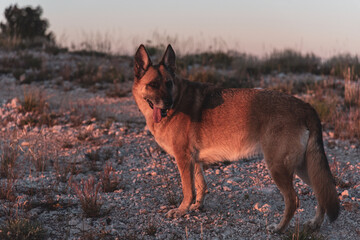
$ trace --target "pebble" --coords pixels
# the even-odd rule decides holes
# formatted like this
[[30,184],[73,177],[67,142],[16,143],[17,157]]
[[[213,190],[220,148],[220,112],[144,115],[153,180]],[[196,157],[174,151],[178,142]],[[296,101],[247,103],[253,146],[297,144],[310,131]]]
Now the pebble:
[[70,226],[74,226],[80,223],[78,222],[81,220],[76,219],[71,219],[68,223]]

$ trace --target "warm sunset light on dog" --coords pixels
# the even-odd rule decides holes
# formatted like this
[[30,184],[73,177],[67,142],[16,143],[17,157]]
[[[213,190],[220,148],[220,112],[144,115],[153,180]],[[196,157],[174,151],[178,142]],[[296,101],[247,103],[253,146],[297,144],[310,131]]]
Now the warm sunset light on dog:
[[78,0],[74,1],[22,0],[0,0],[0,239],[205,239],[270,239],[274,240],[327,239],[353,240],[359,238],[360,126],[360,5],[358,1],[289,1],[275,0],[240,1],[190,0],[176,1],[114,1]]

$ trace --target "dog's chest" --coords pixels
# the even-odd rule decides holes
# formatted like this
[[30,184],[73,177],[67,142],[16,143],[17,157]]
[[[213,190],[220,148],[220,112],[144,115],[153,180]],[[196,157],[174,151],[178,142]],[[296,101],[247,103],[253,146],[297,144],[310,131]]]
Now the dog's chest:
[[174,152],[174,147],[172,143],[165,138],[164,138],[161,136],[154,136],[156,141],[161,148],[169,154],[174,157],[175,153]]
[[174,157],[175,153],[174,148],[176,147],[173,145],[177,143],[175,142],[173,137],[174,135],[173,133],[160,128],[156,128],[152,131],[153,137],[154,135],[155,140],[160,147],[169,154]]

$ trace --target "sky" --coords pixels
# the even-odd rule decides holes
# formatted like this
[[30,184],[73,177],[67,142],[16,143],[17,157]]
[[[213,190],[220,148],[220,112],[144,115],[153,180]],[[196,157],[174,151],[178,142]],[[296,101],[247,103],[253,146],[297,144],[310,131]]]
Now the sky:
[[54,32],[59,43],[64,46],[79,45],[82,41],[95,42],[110,42],[112,51],[120,53],[132,54],[141,43],[166,44],[171,43],[177,52],[183,53],[210,50],[236,51],[261,56],[271,53],[275,49],[279,50],[290,48],[303,53],[311,52],[321,57],[326,58],[339,54],[346,53],[360,56],[360,0],[273,0],[183,0],[179,1],[171,0],[65,0],[58,1],[54,0],[0,0],[0,7],[1,14],[0,21],[4,21],[3,13],[5,8],[16,3],[21,7],[29,5],[34,7],[40,5],[44,12],[43,16],[50,22],[50,30]]

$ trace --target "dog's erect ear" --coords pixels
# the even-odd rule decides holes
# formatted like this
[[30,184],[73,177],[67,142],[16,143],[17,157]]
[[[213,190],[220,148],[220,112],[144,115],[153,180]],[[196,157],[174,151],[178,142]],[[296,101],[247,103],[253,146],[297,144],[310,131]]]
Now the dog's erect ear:
[[173,72],[175,72],[175,53],[171,45],[169,44],[165,52],[161,62],[163,64]]
[[141,78],[145,73],[148,68],[148,67],[152,65],[152,63],[146,50],[143,44],[141,44],[138,49],[135,55],[134,71],[135,77],[137,80]]

